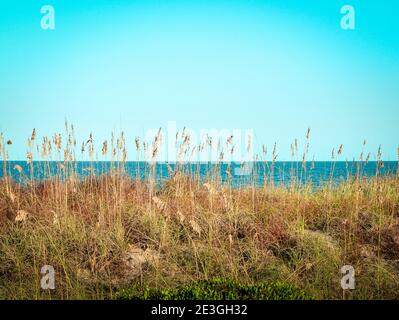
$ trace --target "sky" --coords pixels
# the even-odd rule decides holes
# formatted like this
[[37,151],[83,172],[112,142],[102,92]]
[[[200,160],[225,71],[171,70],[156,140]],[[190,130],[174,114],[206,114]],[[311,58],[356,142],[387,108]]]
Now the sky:
[[[290,144],[296,138],[303,144],[307,128],[311,129],[310,155],[317,160],[329,160],[332,149],[344,145],[342,160],[358,157],[366,140],[366,148],[374,157],[381,143],[384,160],[397,160],[399,141],[399,2],[394,0],[301,0],[232,0],[228,1],[130,0],[64,1],[56,0],[0,0],[0,128],[6,139],[14,140],[8,151],[11,159],[25,159],[27,148],[26,141],[35,127],[39,137],[64,131],[64,119],[75,125],[78,141],[86,140],[91,131],[97,144],[110,137],[111,132],[123,130],[132,149],[135,136],[143,136],[152,128],[166,128],[171,120],[180,129],[186,127],[197,133],[204,129],[253,130],[255,152],[264,144],[270,149],[277,143],[278,160],[290,160]],[[341,29],[341,8],[346,4],[355,8],[355,30]],[[55,30],[41,29],[42,5],[53,5],[55,12]]]

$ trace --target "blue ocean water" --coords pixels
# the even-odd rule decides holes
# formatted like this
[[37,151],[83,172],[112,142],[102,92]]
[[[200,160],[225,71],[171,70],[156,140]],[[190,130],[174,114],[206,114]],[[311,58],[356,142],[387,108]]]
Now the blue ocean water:
[[[396,175],[398,171],[398,161],[373,162],[307,162],[303,164],[299,162],[251,162],[244,165],[236,163],[187,163],[183,164],[169,163],[157,163],[152,165],[147,162],[127,162],[123,164],[116,162],[90,162],[80,161],[66,166],[61,171],[59,162],[47,162],[39,161],[33,162],[32,167],[24,161],[10,161],[6,163],[6,172],[16,182],[25,183],[32,178],[37,181],[42,181],[52,176],[58,175],[61,179],[72,170],[76,173],[78,177],[106,174],[114,170],[123,170],[125,174],[135,179],[146,180],[149,176],[156,177],[157,184],[164,182],[178,170],[192,176],[199,176],[204,182],[211,176],[216,177],[222,182],[229,182],[237,186],[251,184],[262,185],[266,182],[277,185],[295,182],[301,184],[310,182],[315,186],[321,186],[327,183],[339,183],[357,176],[363,178],[376,176],[377,172],[381,176]],[[0,177],[4,177],[4,165],[0,165]]]

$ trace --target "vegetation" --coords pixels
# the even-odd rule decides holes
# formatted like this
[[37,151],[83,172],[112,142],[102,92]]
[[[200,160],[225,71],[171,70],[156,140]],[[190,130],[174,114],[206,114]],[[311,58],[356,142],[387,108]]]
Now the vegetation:
[[280,282],[270,283],[261,283],[254,285],[245,285],[229,279],[224,279],[217,278],[210,280],[197,282],[173,289],[159,289],[147,288],[143,291],[135,288],[126,289],[121,291],[116,294],[116,299],[125,300],[302,300],[312,298],[303,291]]
[[[27,160],[31,171],[28,176],[18,164],[11,168],[7,156],[7,150],[13,143],[0,138],[0,148],[4,164],[4,175],[0,181],[0,299],[106,299],[119,298],[170,299],[191,298],[294,299],[298,298],[333,299],[399,299],[399,178],[394,175],[383,177],[376,172],[375,178],[365,179],[359,174],[340,184],[329,183],[317,188],[307,183],[293,183],[277,186],[267,179],[261,188],[253,185],[234,186],[228,181],[223,184],[215,173],[202,182],[198,174],[185,172],[178,167],[170,168],[167,180],[158,185],[154,182],[154,166],[149,169],[144,180],[127,176],[124,167],[127,157],[123,135],[111,144],[103,143],[102,154],[110,153],[113,160],[110,172],[99,176],[90,171],[83,177],[76,174],[76,144],[72,128],[63,145],[59,134],[52,139],[44,138],[41,147],[36,145],[36,130],[29,140]],[[354,290],[343,291],[340,284],[342,275],[340,271],[343,265],[353,265],[356,273],[356,286]],[[41,290],[42,265],[52,265],[56,271],[55,290]],[[43,179],[35,181],[33,159],[36,152],[40,154]],[[96,163],[93,139],[91,135],[81,149]],[[10,172],[18,172],[20,179],[12,179]],[[273,170],[273,157],[268,170]]]

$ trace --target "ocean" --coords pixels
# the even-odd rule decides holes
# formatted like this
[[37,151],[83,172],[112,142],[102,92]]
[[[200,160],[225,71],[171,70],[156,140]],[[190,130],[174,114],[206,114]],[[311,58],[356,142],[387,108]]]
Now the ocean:
[[[161,184],[174,174],[176,169],[189,175],[198,176],[204,181],[212,177],[224,183],[229,182],[234,186],[250,185],[263,186],[265,182],[277,185],[287,185],[293,182],[300,184],[310,183],[315,186],[322,186],[328,183],[337,184],[352,179],[357,176],[363,179],[376,176],[392,176],[398,173],[398,161],[384,161],[379,163],[375,161],[365,162],[352,161],[348,162],[338,162],[320,161],[303,163],[290,161],[284,162],[252,162],[244,164],[234,163],[159,163],[153,164],[146,162],[97,162],[79,161],[66,166],[61,169],[59,162],[49,162],[37,161],[33,162],[32,167],[25,161],[7,161],[6,166],[7,173],[15,182],[25,183],[33,179],[40,182],[52,176],[58,175],[62,179],[73,170],[77,177],[82,178],[91,175],[97,175],[106,174],[114,170],[122,171],[131,178],[144,180],[155,175],[157,184]],[[4,165],[0,165],[0,177],[4,177]]]

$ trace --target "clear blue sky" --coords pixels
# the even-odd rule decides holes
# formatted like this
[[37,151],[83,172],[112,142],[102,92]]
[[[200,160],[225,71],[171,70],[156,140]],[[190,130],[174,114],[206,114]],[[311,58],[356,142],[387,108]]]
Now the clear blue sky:
[[[376,153],[378,145],[382,143],[384,159],[396,160],[399,138],[399,2],[384,0],[305,0],[233,1],[122,0],[116,1],[0,0],[0,130],[14,142],[9,155],[15,159],[25,159],[27,138],[35,126],[40,136],[62,131],[65,117],[76,126],[79,140],[86,138],[91,130],[99,143],[108,137],[112,130],[124,129],[131,145],[135,135],[142,135],[149,128],[165,127],[169,120],[176,121],[179,128],[186,126],[198,130],[205,128],[253,128],[256,147],[264,143],[270,148],[277,141],[280,160],[289,159],[291,141],[296,138],[303,139],[308,126],[312,131],[311,154],[320,160],[329,158],[332,148],[344,143],[344,156],[350,159],[360,153],[364,138],[368,141],[367,150]],[[342,30],[340,26],[340,7],[346,4],[354,5],[356,12],[356,30]],[[56,30],[42,30],[40,26],[40,9],[46,3],[55,7]]]

